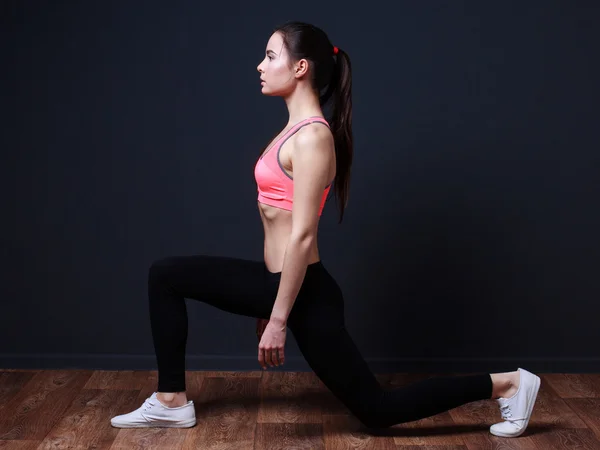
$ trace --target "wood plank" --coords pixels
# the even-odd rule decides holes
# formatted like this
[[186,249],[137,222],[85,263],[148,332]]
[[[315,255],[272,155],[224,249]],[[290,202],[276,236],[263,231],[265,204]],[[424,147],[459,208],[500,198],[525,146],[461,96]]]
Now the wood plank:
[[222,449],[234,448],[246,449],[252,449],[254,445],[256,425],[258,410],[258,392],[260,379],[243,377],[223,378],[210,378],[203,378],[201,391],[195,401],[197,425],[189,429],[183,448]]
[[196,371],[201,373],[205,378],[212,378],[216,377],[217,378],[230,377],[253,378],[261,378],[264,372],[259,370],[255,370],[253,371]]
[[546,383],[562,398],[595,398],[600,397],[600,376],[591,374],[556,373],[557,374],[544,374],[539,376],[542,378],[542,384]]
[[393,442],[398,446],[409,446],[413,445],[420,446],[463,446],[464,442],[460,434],[461,426],[456,424],[449,412],[443,412],[430,417],[393,426],[394,432]]
[[600,398],[583,399],[575,398],[573,399],[564,399],[565,403],[569,406],[569,408],[575,412],[595,435],[597,439],[600,439]]
[[259,393],[260,397],[260,404],[257,421],[259,423],[322,423],[322,412],[318,396],[314,393],[323,392],[318,378],[309,372],[265,372],[261,380]]
[[[600,373],[589,373],[591,374],[586,374],[586,378],[588,379],[591,384],[592,388],[594,392],[599,393],[600,391]],[[599,395],[595,395],[595,397],[599,397]]]
[[[559,428],[586,428],[586,424],[568,405],[556,392],[550,384],[545,384],[543,380],[542,382],[526,434],[551,430]],[[500,417],[498,412],[498,419]]]
[[0,449],[13,450],[36,450],[42,441],[35,440],[0,440]]
[[3,415],[2,410],[10,401],[33,377],[38,371],[17,372],[15,371],[2,371],[0,374],[0,418]]
[[414,445],[408,446],[397,446],[396,448],[399,450],[467,450],[467,446],[455,445],[426,445],[422,446]]
[[105,371],[95,370],[92,375],[84,387],[84,389],[100,389],[123,390],[140,390],[145,386],[152,375],[150,371],[124,371]]
[[3,409],[3,414],[0,420],[0,440],[42,440],[61,418],[63,414],[68,408],[92,374],[92,371],[78,370],[46,370],[36,373],[22,388],[19,392],[10,399]]
[[386,436],[378,436],[364,431],[364,428],[358,419],[350,414],[323,414],[323,436],[325,449],[329,450],[350,449],[381,450],[395,450],[396,448],[392,437]]
[[82,389],[62,416],[60,420],[46,436],[37,450],[83,449],[92,448],[97,450],[110,449],[120,429],[112,427],[110,423],[110,418],[125,411],[129,411],[139,407],[136,403],[139,391],[133,390],[97,389]]
[[109,450],[163,450],[182,449],[189,429],[167,428],[141,428],[135,429],[120,429],[114,442]]
[[539,450],[546,450],[550,449],[555,450],[569,450],[573,449],[590,450],[596,450],[600,449],[600,442],[591,430],[587,429],[571,429],[565,428],[563,429],[553,429],[546,433],[541,433],[535,436],[535,440]]
[[322,423],[258,423],[256,430],[256,449],[274,450],[303,449],[319,450],[324,448]]

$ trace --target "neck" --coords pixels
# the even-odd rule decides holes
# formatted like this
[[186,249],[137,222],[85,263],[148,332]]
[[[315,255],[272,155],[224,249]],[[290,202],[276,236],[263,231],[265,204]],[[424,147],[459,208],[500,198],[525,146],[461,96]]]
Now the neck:
[[323,116],[323,112],[319,103],[319,99],[317,93],[311,89],[305,84],[298,84],[292,93],[284,98],[289,114],[289,125],[293,124],[312,116]]

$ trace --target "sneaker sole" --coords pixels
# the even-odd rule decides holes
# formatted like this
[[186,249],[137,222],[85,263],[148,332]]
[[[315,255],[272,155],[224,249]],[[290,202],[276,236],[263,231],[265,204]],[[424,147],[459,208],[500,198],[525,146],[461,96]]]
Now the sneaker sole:
[[517,437],[524,433],[527,428],[532,412],[537,396],[541,383],[541,379],[537,375],[533,375],[535,376],[533,389],[530,392],[528,399],[528,403],[529,407],[526,416],[526,420],[522,429],[518,433],[514,434],[507,434],[500,432],[495,432],[490,429],[491,434],[501,437]]
[[157,423],[137,424],[120,424],[116,423],[116,424],[111,421],[111,425],[116,428],[187,428],[192,427],[196,425],[196,419],[194,419],[179,423],[174,424],[172,423]]

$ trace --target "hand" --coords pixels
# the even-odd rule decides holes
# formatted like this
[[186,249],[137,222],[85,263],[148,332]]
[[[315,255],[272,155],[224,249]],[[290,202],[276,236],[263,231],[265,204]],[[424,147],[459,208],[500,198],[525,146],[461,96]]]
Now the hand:
[[269,320],[269,321],[260,340],[258,352],[258,359],[259,363],[264,370],[267,364],[272,367],[285,363],[284,351],[287,327],[285,323],[273,320]]

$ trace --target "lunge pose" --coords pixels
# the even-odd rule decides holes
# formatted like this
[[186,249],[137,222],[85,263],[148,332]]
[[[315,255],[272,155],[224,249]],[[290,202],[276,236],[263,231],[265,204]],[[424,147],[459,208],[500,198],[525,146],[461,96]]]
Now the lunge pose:
[[[528,424],[540,385],[539,377],[523,369],[502,373],[436,377],[393,389],[383,389],[369,368],[345,327],[343,293],[321,260],[317,243],[318,224],[331,188],[338,199],[340,224],[347,202],[353,153],[351,88],[352,84],[350,59],[345,51],[333,45],[324,31],[307,23],[289,22],[276,29],[268,40],[264,58],[257,67],[263,95],[283,97],[289,113],[289,123],[258,153],[254,171],[258,192],[257,207],[264,229],[264,261],[202,255],[174,256],[155,261],[149,269],[148,286],[151,327],[158,368],[158,389],[135,411],[111,419],[114,427],[190,427],[196,423],[194,403],[186,397],[185,372],[185,354],[188,326],[185,298],[201,301],[225,311],[258,319],[260,332],[257,359],[263,368],[284,364],[286,334],[289,327],[304,357],[314,372],[341,402],[367,427],[380,428],[427,417],[477,400],[494,399],[499,404],[503,421],[491,426],[490,431],[497,436],[513,437],[522,434]],[[326,121],[323,110],[329,100],[332,116]]]

